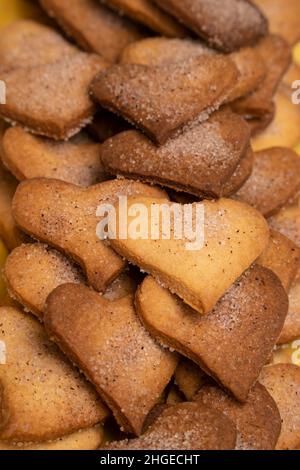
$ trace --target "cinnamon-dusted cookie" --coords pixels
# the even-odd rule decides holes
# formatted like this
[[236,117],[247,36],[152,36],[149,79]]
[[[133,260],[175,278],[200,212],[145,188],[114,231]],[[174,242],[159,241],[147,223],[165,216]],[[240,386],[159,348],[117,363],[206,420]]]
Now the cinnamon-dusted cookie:
[[141,319],[153,336],[161,342],[174,349],[195,362],[209,375],[229,391],[240,401],[246,401],[250,390],[256,381],[262,368],[269,359],[283,326],[286,317],[288,306],[287,296],[279,280],[275,274],[267,269],[257,265],[248,270],[227,292],[212,311],[207,316],[201,316],[185,304],[178,298],[162,287],[151,277],[147,277],[139,289],[136,296],[136,307]]
[[6,247],[10,250],[16,247],[21,243],[21,239],[20,234],[16,226],[12,213],[12,200],[18,185],[17,181],[9,172],[5,170],[2,164],[0,164],[0,235],[5,243]]
[[1,351],[0,379],[1,389],[0,440],[20,442],[39,442],[56,439],[67,434],[92,426],[101,421],[107,416],[108,412],[93,389],[73,367],[64,358],[53,343],[49,341],[43,328],[34,318],[16,309],[3,306],[0,310],[0,319],[1,327],[0,331]]
[[[141,64],[153,66],[163,65],[181,62],[189,58],[194,58],[209,54],[216,54],[216,51],[204,45],[202,42],[189,39],[169,39],[162,37],[155,37],[141,40],[131,44],[125,48],[121,55],[120,62],[124,64],[129,63]],[[248,94],[259,86],[266,75],[266,68],[261,56],[256,48],[251,48],[247,47],[231,54],[230,57],[235,64],[239,72],[238,80],[227,101],[231,101]]]
[[300,248],[300,207],[297,205],[291,205],[281,209],[277,214],[269,219],[270,227],[284,235],[295,243]]
[[281,80],[291,63],[291,50],[287,43],[280,36],[270,35],[265,38],[256,46],[256,50],[265,64],[267,72],[265,77],[257,89],[248,96],[242,98],[233,103],[232,106],[235,111],[249,119],[266,120],[273,112],[273,98],[277,90],[279,84]]
[[234,449],[236,444],[236,429],[231,420],[221,413],[200,403],[184,403],[175,406],[167,407],[144,435],[137,439],[113,442],[102,450],[197,450],[227,450]]
[[300,5],[298,0],[277,0],[254,0],[255,4],[263,11],[269,22],[271,32],[277,33],[283,37],[293,46],[300,38],[299,23],[300,9]]
[[239,403],[234,398],[230,397],[218,387],[214,385],[204,385],[196,396],[194,401],[198,401],[226,415],[236,425],[238,434],[236,450],[274,450],[276,446],[281,430],[281,418],[276,404],[273,399],[264,387],[258,382],[250,392],[246,403]]
[[170,16],[154,4],[153,0],[102,0],[102,2],[115,10],[122,15],[124,14],[135,21],[144,25],[156,32],[168,37],[183,37],[188,35],[189,33],[182,24],[178,22],[171,16]]
[[289,239],[277,231],[271,230],[270,233],[270,240],[267,248],[257,261],[261,265],[273,271],[278,276],[287,292],[289,291],[300,267],[300,248]]
[[[206,201],[189,206],[190,213],[189,228],[194,227],[196,232],[187,234],[185,229],[180,237],[176,234],[182,215],[177,218],[173,203],[163,199],[141,198],[128,198],[127,225],[129,229],[136,219],[132,215],[131,210],[137,204],[143,208],[142,230],[153,225],[152,215],[153,205],[162,210],[161,206],[170,210],[170,235],[161,223],[157,234],[139,237],[131,237],[129,231],[125,240],[121,231],[117,230],[116,236],[110,239],[110,244],[117,252],[144,271],[151,274],[163,285],[168,288],[201,314],[206,314],[212,309],[227,290],[246,269],[259,257],[266,247],[269,241],[269,229],[265,220],[258,212],[249,206],[239,202],[228,199],[221,199],[217,201]],[[202,225],[199,215],[204,210],[204,220]],[[185,206],[174,206],[183,213]],[[117,205],[117,217],[120,213],[120,207]],[[192,240],[195,244],[189,245]]]
[[251,145],[249,145],[248,149],[240,161],[236,169],[233,174],[230,178],[225,184],[223,190],[224,196],[228,197],[233,195],[235,193],[241,188],[251,175],[253,170],[254,160],[254,153],[252,150]]
[[298,339],[300,336],[300,269],[290,290],[289,295],[289,309],[287,317],[282,331],[279,339],[277,343],[280,344],[286,344]]
[[54,340],[61,348],[80,368],[94,385],[101,396],[112,410],[120,426],[128,433],[141,434],[145,420],[151,409],[155,406],[173,374],[178,362],[177,355],[162,348],[151,338],[140,322],[134,310],[132,295],[114,302],[104,299],[97,293],[82,285],[65,284],[52,292],[47,301],[47,307],[44,319],[47,331]]
[[195,363],[188,359],[183,358],[178,365],[175,372],[175,381],[179,389],[183,393],[187,400],[191,401],[199,390],[205,383],[207,381],[208,377]]
[[266,217],[270,217],[276,213],[291,199],[296,195],[300,187],[300,160],[298,155],[291,149],[279,147],[274,147],[255,153],[253,170],[251,175],[235,196],[238,200],[248,203],[261,212]]
[[73,0],[71,9],[69,0],[40,0],[41,4],[48,14],[55,19],[68,35],[69,35],[85,50],[89,52],[95,52],[110,62],[116,62],[124,47],[130,43],[138,40],[142,37],[142,33],[137,26],[126,19],[115,14],[105,7],[97,0]]
[[119,196],[146,195],[156,197],[161,197],[165,195],[164,191],[140,183],[127,180],[116,180],[104,182],[86,189],[60,181],[43,178],[24,181],[18,188],[13,203],[13,213],[17,223],[25,232],[71,256],[86,272],[89,282],[95,289],[103,292],[114,279],[122,272],[126,263],[97,236],[96,230],[99,219],[96,214],[98,206],[102,204],[113,204],[117,202]]
[[299,401],[300,387],[300,368],[297,366],[289,364],[278,364],[270,366],[264,368],[260,376],[260,382],[265,386],[277,405],[282,419],[282,427],[281,434],[278,441],[276,449],[279,450],[295,450],[299,449],[300,443],[300,405]]
[[11,443],[0,441],[0,451],[62,451],[97,450],[103,441],[103,429],[100,425],[92,428],[81,430],[73,434],[59,438],[58,440],[41,443],[25,444],[21,442],[15,443]]
[[50,64],[65,59],[78,53],[78,49],[65,40],[62,36],[53,29],[47,26],[31,20],[25,19],[10,23],[0,31],[0,68],[1,74],[14,69],[32,67]]
[[105,142],[101,148],[100,155],[105,168],[109,173],[169,187],[179,191],[183,191],[201,197],[221,197],[224,193],[224,187],[233,174],[249,147],[249,129],[245,121],[237,115],[233,114],[230,110],[224,109],[215,113],[205,122],[187,130],[179,136],[168,141],[165,145],[158,147],[139,131],[132,130],[118,134]]
[[116,65],[99,74],[92,83],[91,90],[93,96],[102,106],[122,116],[144,131],[159,144],[164,144],[167,140],[183,130],[186,125],[206,120],[210,114],[226,101],[238,78],[238,72],[233,62],[227,56],[213,55],[205,55],[201,57],[189,59],[183,62],[161,66],[154,66],[150,67],[138,64],[132,64]]
[[171,14],[201,37],[205,39],[210,45],[224,52],[230,52],[245,46],[252,45],[261,37],[268,33],[268,24],[266,19],[258,8],[251,2],[247,0],[197,0],[197,3],[193,0],[154,0],[157,4]]
[[68,142],[58,142],[45,138],[33,135],[18,126],[9,128],[5,133],[2,142],[2,160],[5,165],[16,178],[21,181],[25,179],[29,179],[39,177],[44,177],[58,179],[84,187],[93,185],[109,178],[108,177],[99,158],[101,145],[94,142],[84,133],[80,133]]
[[75,134],[92,119],[95,109],[88,93],[89,85],[97,73],[106,68],[106,64],[99,56],[79,52],[57,62],[34,67],[20,68],[1,74],[1,79],[6,83],[6,104],[0,105],[0,116],[6,120],[19,123],[33,132],[53,138],[57,140],[69,138]]

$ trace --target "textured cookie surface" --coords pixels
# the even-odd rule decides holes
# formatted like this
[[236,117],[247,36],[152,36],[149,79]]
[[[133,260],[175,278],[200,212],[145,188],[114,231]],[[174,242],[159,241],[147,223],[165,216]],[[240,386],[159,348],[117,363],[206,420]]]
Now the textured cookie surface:
[[3,306],[0,310],[0,321],[1,325],[0,336],[3,345],[1,357],[0,375],[1,393],[0,436],[1,440],[28,442],[52,440],[81,429],[89,427],[103,420],[107,415],[107,411],[93,389],[82,377],[64,358],[53,344],[49,341],[43,328],[35,319],[15,309]]
[[145,280],[137,292],[136,301],[137,310],[143,322],[155,338],[196,362],[206,373],[214,378],[225,388],[231,391],[238,400],[245,401],[251,388],[256,381],[262,368],[269,359],[282,328],[287,313],[288,305],[287,296],[277,277],[271,271],[259,266],[255,266],[246,272],[228,291],[209,315],[202,316],[188,307],[176,297],[161,287],[150,276]]
[[175,381],[177,385],[180,390],[184,395],[188,401],[191,401],[204,383],[205,383],[208,377],[195,363],[188,359],[183,358],[178,365],[175,372]]
[[129,433],[139,435],[142,431],[144,422],[149,412],[159,400],[162,393],[172,377],[178,361],[177,356],[160,347],[151,338],[138,319],[133,306],[133,300],[131,296],[112,302],[102,298],[96,293],[81,285],[68,284],[58,287],[48,298],[45,320],[47,330],[64,352],[72,358],[95,386],[100,394],[112,410],[120,425]]
[[287,317],[282,331],[279,339],[278,344],[286,344],[298,339],[300,336],[300,273],[298,270],[297,276],[290,290],[289,295],[289,309]]

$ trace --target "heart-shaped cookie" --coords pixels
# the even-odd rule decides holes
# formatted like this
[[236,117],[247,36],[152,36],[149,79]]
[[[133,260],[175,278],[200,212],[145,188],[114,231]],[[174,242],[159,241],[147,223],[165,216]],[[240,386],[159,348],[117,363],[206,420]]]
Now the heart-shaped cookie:
[[56,439],[73,432],[90,427],[101,421],[108,415],[108,411],[102,403],[92,387],[87,383],[77,370],[72,367],[64,358],[53,343],[49,341],[43,328],[37,320],[21,311],[8,307],[1,307],[0,312],[0,341],[1,345],[0,354],[0,386],[1,390],[0,423],[0,439],[9,441],[26,442],[39,442]]
[[162,287],[151,277],[147,277],[138,290],[136,297],[137,312],[151,334],[161,342],[174,349],[195,362],[209,375],[215,379],[225,388],[231,391],[239,401],[245,401],[261,370],[269,359],[283,326],[288,308],[288,302],[287,295],[276,275],[267,269],[257,265],[248,270],[228,291],[220,301],[212,312],[205,316],[201,316],[186,305],[178,298]]
[[[119,229],[114,237],[110,239],[111,246],[122,256],[148,273],[152,274],[160,283],[178,295],[188,304],[200,313],[208,313],[227,290],[246,269],[258,258],[267,246],[269,239],[269,231],[266,221],[256,210],[242,203],[228,199],[221,199],[217,201],[206,201],[188,206],[175,205],[165,200],[146,198],[128,198],[128,211],[124,215],[121,206],[117,205],[117,221],[121,214],[127,219],[128,232],[125,238]],[[140,223],[142,227],[143,236],[136,237],[130,235],[131,225],[137,222],[131,211],[134,207],[143,208],[141,216],[145,217]],[[169,222],[165,216],[160,217],[159,234],[152,233],[152,229],[155,222],[153,215],[153,207],[159,208],[163,215],[167,208],[172,214],[169,233],[165,222]],[[185,229],[178,237],[178,232],[182,225],[183,212],[189,209],[191,217],[186,216]],[[151,234],[144,236],[143,229],[151,228]],[[186,229],[194,227],[195,233],[186,233]],[[175,208],[182,212],[177,218]],[[192,239],[195,243],[189,246]]]
[[92,95],[103,107],[120,115],[148,134],[151,139],[160,144],[164,144],[167,140],[182,131],[184,127],[195,121],[200,122],[206,120],[210,114],[225,102],[238,78],[238,72],[232,61],[225,56],[213,55],[203,55],[205,56],[190,59],[183,62],[157,67],[152,67],[136,64],[115,65],[98,75],[93,82],[91,88]]
[[269,223],[271,228],[279,232],[288,238],[292,241],[300,248],[300,207],[297,205],[291,205],[283,208],[274,216],[269,219]]
[[169,382],[178,363],[177,355],[169,352],[158,345],[149,335],[142,325],[134,310],[132,295],[114,302],[104,299],[97,293],[82,285],[65,284],[52,292],[48,298],[46,313],[44,318],[47,331],[54,340],[61,348],[80,368],[94,385],[101,396],[112,410],[118,422],[127,433],[141,434],[146,417],[159,400],[162,393]]
[[236,429],[231,420],[221,413],[200,403],[184,403],[175,406],[167,407],[144,435],[137,439],[114,442],[102,449],[105,450],[170,450],[229,450],[235,448],[236,440]]
[[206,121],[188,130],[176,138],[169,140],[165,145],[158,147],[139,131],[132,130],[121,133],[108,140],[102,145],[100,153],[102,161],[108,173],[119,175],[151,183],[158,184],[201,197],[221,197],[224,193],[224,187],[235,171],[237,167],[249,148],[249,129],[245,121],[237,115],[226,109],[215,113]]
[[42,178],[25,181],[19,185],[13,204],[13,214],[18,225],[29,235],[58,249],[69,255],[82,266],[86,273],[90,284],[96,289],[103,292],[114,279],[118,276],[125,266],[124,261],[98,238],[96,231],[99,220],[96,214],[98,206],[102,204],[113,204],[117,202],[119,196],[140,195],[166,196],[164,191],[140,183],[127,180],[116,180],[104,182],[86,189],[60,181]]

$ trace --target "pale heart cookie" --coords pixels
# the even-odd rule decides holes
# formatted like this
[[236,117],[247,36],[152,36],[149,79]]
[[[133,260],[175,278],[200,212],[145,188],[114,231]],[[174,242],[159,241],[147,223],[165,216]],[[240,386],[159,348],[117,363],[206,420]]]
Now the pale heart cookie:
[[122,15],[124,14],[135,21],[144,25],[156,32],[168,37],[180,37],[187,36],[189,33],[184,27],[171,16],[167,14],[153,3],[152,0],[102,0],[103,3],[116,10]]
[[270,240],[269,245],[257,261],[257,263],[273,271],[278,276],[281,281],[283,286],[288,293],[300,267],[300,248],[289,239],[278,232],[271,230],[270,235]]
[[279,147],[274,147],[255,153],[253,170],[251,175],[234,197],[254,207],[266,217],[270,217],[276,213],[290,200],[296,195],[300,187],[300,160],[298,155],[291,149]]
[[171,294],[168,290],[161,287],[153,278],[149,277],[142,284],[136,294],[136,305],[137,311],[142,321],[154,337],[163,344],[174,349],[195,362],[205,372],[233,394],[240,401],[246,401],[250,390],[256,381],[262,368],[270,358],[274,347],[284,324],[288,308],[288,301],[287,296],[279,280],[274,273],[260,266],[255,266],[246,272],[226,293],[211,313],[205,316],[201,316],[182,302],[179,298]]
[[[128,198],[128,211],[123,216],[127,217],[128,235],[126,240],[120,230],[116,230],[116,239],[110,239],[111,246],[122,256],[148,273],[152,274],[160,283],[175,293],[189,305],[200,313],[205,314],[209,312],[228,289],[236,280],[263,252],[269,241],[269,229],[265,220],[256,210],[242,203],[228,199],[221,199],[217,201],[206,201],[188,206],[178,205],[174,206],[183,213],[189,209],[190,221],[183,224],[183,215],[177,217],[173,204],[165,200],[146,198]],[[162,210],[163,203],[165,208],[170,208],[170,238],[160,222],[157,230],[152,231],[156,219],[152,216],[153,206]],[[130,235],[131,228],[135,226],[137,220],[130,215],[131,208],[136,204],[144,208],[138,221],[142,226],[141,230],[144,235],[145,228],[151,228],[151,235],[138,238]],[[181,225],[185,225],[185,229],[179,238],[177,232]],[[186,234],[187,227],[196,231],[192,233]],[[120,213],[120,207],[117,205],[117,217]],[[204,220],[201,218],[204,210]]]
[[243,115],[248,119],[256,119],[264,121],[266,119],[273,113],[273,98],[277,90],[279,83],[291,64],[291,50],[287,43],[279,36],[274,35],[270,35],[265,38],[256,46],[256,50],[259,54],[264,62],[266,67],[267,73],[257,90],[249,95],[234,102],[232,106],[235,111]]
[[95,111],[95,107],[88,93],[89,85],[98,72],[106,68],[106,64],[99,56],[78,52],[78,53],[52,64],[43,65],[27,68],[20,68],[1,74],[1,79],[6,83],[6,104],[0,105],[0,116],[6,120],[18,123],[34,132],[57,140],[70,138],[90,121]]
[[0,372],[1,396],[0,440],[20,442],[39,442],[56,439],[67,434],[92,426],[101,421],[107,416],[108,412],[93,389],[84,379],[77,370],[68,363],[53,344],[49,341],[43,328],[34,318],[13,308],[3,306],[0,310],[0,320],[1,324],[0,339],[5,345],[5,358],[1,361]]
[[174,406],[167,407],[144,435],[137,439],[114,442],[101,450],[181,450],[227,450],[234,449],[236,444],[236,429],[234,424],[226,416],[219,412],[200,403],[185,403]]
[[194,400],[198,401],[226,415],[236,425],[238,434],[236,450],[274,450],[276,446],[281,430],[281,418],[276,404],[265,388],[258,382],[250,392],[247,402],[242,404],[230,397],[218,387],[213,385],[204,385]]
[[233,62],[225,56],[205,55],[204,56],[169,65],[152,67],[136,64],[115,65],[98,75],[93,82],[91,88],[92,95],[103,107],[122,116],[149,135],[157,143],[164,144],[167,140],[183,130],[185,126],[196,120],[197,122],[206,120],[211,113],[224,103],[238,79],[238,72]]
[[210,45],[224,52],[230,52],[245,46],[252,45],[261,37],[267,34],[268,28],[267,21],[259,9],[254,6],[252,2],[241,0],[197,0],[196,2],[193,0],[154,0],[159,6],[175,17],[202,38],[206,40]]
[[282,208],[279,213],[269,219],[269,223],[271,228],[279,232],[288,238],[292,241],[300,248],[300,207],[297,205],[292,205]]
[[155,343],[143,327],[134,310],[132,295],[114,302],[104,299],[97,293],[82,285],[67,284],[59,287],[48,297],[46,313],[44,318],[47,331],[53,339],[60,347],[80,368],[94,385],[101,396],[113,412],[120,426],[128,433],[137,435],[141,434],[146,417],[159,400],[162,393],[170,381],[178,362],[177,355],[166,350]]
[[279,89],[275,97],[275,103],[276,111],[274,119],[270,125],[261,133],[255,136],[252,140],[252,146],[254,151],[258,151],[272,147],[277,147],[275,146],[292,148],[297,145],[300,139],[300,106],[293,104],[291,96],[291,88],[282,85]]
[[183,358],[178,365],[175,374],[175,382],[180,390],[184,395],[188,401],[191,401],[195,395],[206,382],[208,377],[195,363],[185,358]]
[[[128,45],[123,51],[119,62],[125,64],[133,63],[154,66],[158,66],[180,62],[190,58],[194,58],[208,54],[216,54],[215,50],[209,48],[199,41],[188,39],[169,39],[162,37],[156,37],[152,38],[147,38]],[[255,48],[243,48],[229,56],[236,66],[239,72],[238,81],[228,98],[228,102],[248,94],[259,86],[266,75],[266,68],[261,56]]]
[[270,366],[264,368],[259,379],[261,383],[265,386],[277,405],[282,419],[282,428],[276,449],[279,450],[294,450],[299,449],[300,443],[300,404],[299,400],[300,388],[300,368],[297,366],[289,364],[278,364]]
[[18,188],[13,203],[13,214],[18,225],[31,236],[56,248],[70,256],[80,265],[86,273],[90,284],[96,289],[103,292],[109,285],[123,270],[126,263],[100,239],[96,232],[100,219],[97,215],[97,210],[100,205],[107,204],[115,204],[120,196],[146,195],[154,197],[164,197],[164,191],[140,183],[127,180],[116,180],[104,182],[86,189],[60,181],[41,178],[37,179],[24,181]]
[[179,136],[168,141],[165,145],[158,147],[139,131],[132,130],[118,134],[105,142],[101,147],[100,153],[102,161],[107,172],[116,175],[120,175],[130,178],[161,185],[201,197],[221,197],[224,193],[224,187],[235,171],[249,148],[249,128],[244,120],[230,111],[225,109],[212,114],[208,120],[188,130]]
[[277,344],[286,344],[298,339],[300,336],[300,269],[296,278],[290,290],[289,295],[289,309],[287,317],[282,331],[279,339]]
[[41,443],[25,444],[21,442],[15,443],[8,443],[0,440],[0,451],[62,451],[97,450],[103,441],[103,428],[100,426],[97,427],[86,429],[67,436],[62,437],[54,441]]
[[66,41],[63,37],[50,27],[43,25],[31,20],[20,20],[11,23],[7,26],[1,29],[0,34],[0,69],[1,73],[7,71],[19,68],[24,68],[45,65],[57,62],[70,57],[78,53],[78,49]]
[[81,132],[68,142],[59,142],[33,135],[20,127],[11,127],[6,131],[2,140],[2,160],[4,164],[17,179],[21,181],[25,179],[29,179],[39,177],[44,177],[57,179],[85,187],[95,184],[108,179],[100,160],[99,156],[101,145],[94,142]]
[[39,0],[42,6],[50,16],[55,18],[59,25],[61,25],[65,32],[75,40],[81,48],[90,52],[94,52],[111,62],[116,62],[124,47],[130,43],[136,41],[142,37],[141,32],[137,26],[124,18],[114,14],[110,10],[103,6],[96,0],[73,0],[71,9],[69,0]]
[[279,34],[293,46],[300,38],[299,24],[300,10],[300,4],[298,0],[254,0],[255,4],[260,8],[266,16],[268,18],[271,32]]
[[2,164],[0,164],[0,235],[5,243],[6,247],[10,250],[16,247],[21,243],[21,239],[20,234],[16,226],[12,213],[12,202],[15,192],[17,188],[18,184],[17,180],[9,173],[3,168]]

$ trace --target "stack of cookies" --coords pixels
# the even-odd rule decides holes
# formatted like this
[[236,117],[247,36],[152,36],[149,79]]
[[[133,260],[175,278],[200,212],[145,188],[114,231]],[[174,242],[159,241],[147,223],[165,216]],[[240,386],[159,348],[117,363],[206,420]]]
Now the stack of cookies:
[[[293,364],[273,364],[273,350],[300,338],[300,160],[293,148],[300,139],[300,109],[292,101],[292,84],[300,75],[299,68],[292,61],[292,47],[300,38],[299,1],[237,0],[73,0],[39,0],[48,17],[44,24],[22,19],[0,30],[0,78],[6,85],[6,103],[0,105],[1,128],[0,233],[10,251],[3,271],[10,299],[0,310],[0,450],[78,449],[159,450],[300,450],[300,368]],[[178,235],[172,227],[167,237],[162,223],[156,227],[156,237],[144,235],[151,222],[153,206],[191,214],[190,232]],[[120,230],[99,235],[103,207],[112,207]],[[124,198],[128,208],[144,207],[146,215],[138,221],[140,237],[124,236],[124,230],[133,222],[134,210],[123,211]],[[191,231],[199,228],[196,215],[202,213],[202,245],[191,250]]]

